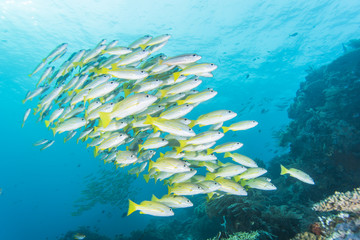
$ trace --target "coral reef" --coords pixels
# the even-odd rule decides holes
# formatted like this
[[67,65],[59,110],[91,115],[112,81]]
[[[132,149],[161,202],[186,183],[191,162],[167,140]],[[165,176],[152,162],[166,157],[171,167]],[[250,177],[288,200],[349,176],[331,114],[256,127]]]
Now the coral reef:
[[[290,147],[289,153],[277,157],[272,160],[268,169],[272,179],[279,190],[280,196],[285,197],[287,202],[316,202],[339,189],[346,191],[350,190],[360,185],[360,131],[360,49],[354,49],[358,41],[353,40],[347,45],[353,49],[329,64],[310,71],[305,81],[301,83],[293,102],[288,110],[288,115],[292,120],[286,128],[277,133],[282,147]],[[278,176],[280,163],[287,166],[301,169],[314,178],[316,185],[312,187],[306,186],[291,179],[277,180]],[[286,196],[285,191],[290,193],[290,189],[294,194]]]
[[127,199],[133,197],[137,191],[132,184],[136,178],[134,175],[128,175],[121,170],[117,169],[116,170],[114,166],[110,166],[99,171],[86,177],[85,180],[87,182],[86,187],[81,193],[81,197],[75,201],[74,206],[76,209],[72,214],[73,216],[77,216],[90,209],[97,204],[108,204],[115,207],[122,208],[126,209],[127,203]]
[[293,238],[290,239],[292,240],[325,240],[325,237],[313,234],[314,233],[307,232],[303,232],[305,233],[299,233]]
[[346,239],[350,240],[355,239],[360,239],[360,215],[358,214],[339,213],[339,214],[327,216],[319,217],[326,239],[332,240],[339,239]]
[[[258,240],[260,236],[260,233],[258,231],[255,231],[251,232],[239,232],[235,233],[232,235],[226,238],[222,238],[220,239],[227,240]],[[207,240],[219,240],[221,236],[221,234],[218,234],[220,235],[209,239]]]
[[104,236],[97,233],[98,229],[96,228],[95,228],[92,230],[91,231],[89,226],[84,226],[80,227],[75,231],[73,230],[69,231],[65,234],[64,235],[59,237],[58,239],[61,240],[74,240],[74,236],[79,233],[86,236],[85,237],[84,239],[89,240],[112,240],[108,237]]
[[332,211],[343,211],[347,212],[360,213],[360,188],[357,188],[352,191],[349,191],[344,193],[340,192],[336,192],[332,195],[316,204],[313,207],[314,210],[319,211],[325,212]]
[[265,194],[255,194],[251,190],[249,196],[245,198],[237,196],[225,196],[221,198],[210,201],[207,206],[207,213],[210,218],[217,218],[219,219],[224,218],[226,221],[226,227],[224,230],[229,233],[241,232],[260,231],[268,232],[278,237],[278,239],[287,239],[291,236],[294,236],[302,227],[299,221],[304,217],[303,212],[305,210],[286,205],[275,205],[273,200],[269,197],[265,196]]

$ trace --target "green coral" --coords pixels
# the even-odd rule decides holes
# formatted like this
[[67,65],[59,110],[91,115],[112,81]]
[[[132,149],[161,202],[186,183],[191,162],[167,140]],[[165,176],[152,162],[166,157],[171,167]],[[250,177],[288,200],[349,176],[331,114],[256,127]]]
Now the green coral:
[[[229,236],[230,237],[223,240],[257,240],[259,238],[260,234],[258,231],[253,231],[251,232],[238,232],[234,234]],[[213,238],[207,240],[216,240],[219,238],[215,237]]]

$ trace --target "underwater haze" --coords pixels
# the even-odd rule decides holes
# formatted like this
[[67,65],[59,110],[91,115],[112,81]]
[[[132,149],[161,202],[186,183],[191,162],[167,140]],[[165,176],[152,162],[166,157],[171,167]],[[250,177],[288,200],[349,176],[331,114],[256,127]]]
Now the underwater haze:
[[[236,152],[250,157],[267,169],[271,177],[276,176],[277,191],[267,191],[264,198],[278,197],[274,204],[287,205],[278,201],[301,191],[302,197],[296,198],[299,212],[326,197],[335,191],[347,191],[359,186],[358,178],[354,177],[342,185],[320,186],[322,177],[317,169],[332,168],[322,162],[311,168],[305,161],[299,161],[308,145],[294,145],[302,141],[280,139],[279,133],[291,128],[293,135],[305,134],[293,125],[301,122],[308,111],[302,112],[295,106],[305,81],[317,81],[312,71],[330,64],[336,59],[355,51],[356,46],[347,44],[351,40],[360,38],[360,1],[352,0],[285,1],[201,0],[197,1],[125,0],[75,0],[0,0],[0,100],[2,135],[0,139],[2,154],[0,165],[0,240],[47,239],[74,239],[74,233],[84,233],[87,239],[174,239],[149,236],[149,231],[165,233],[164,229],[175,222],[187,229],[173,229],[172,233],[180,239],[205,239],[213,237],[219,232],[230,236],[234,232],[264,230],[274,239],[289,239],[299,232],[306,231],[315,218],[301,223],[302,229],[284,230],[288,235],[284,237],[268,229],[256,228],[256,223],[247,229],[242,229],[229,224],[232,220],[216,210],[202,211],[195,207],[207,205],[205,197],[189,196],[195,205],[190,209],[175,209],[175,215],[163,218],[135,213],[127,217],[129,198],[136,203],[151,199],[153,193],[158,197],[167,193],[167,186],[151,180],[147,184],[141,175],[126,175],[130,167],[115,169],[112,164],[107,164],[95,157],[93,148],[86,148],[86,143],[76,141],[79,135],[64,144],[65,133],[54,135],[32,112],[22,129],[23,116],[27,109],[36,107],[38,99],[21,104],[29,89],[33,91],[41,74],[32,77],[28,76],[51,51],[62,43],[68,43],[68,53],[54,65],[58,66],[74,52],[84,49],[93,49],[102,39],[119,41],[118,45],[126,47],[135,40],[147,34],[155,37],[164,34],[171,34],[169,41],[159,52],[172,56],[188,53],[195,53],[201,56],[201,61],[218,65],[211,78],[202,78],[203,83],[199,89],[212,88],[218,92],[216,97],[202,104],[187,117],[194,118],[202,114],[221,109],[228,109],[237,113],[237,120],[255,120],[259,123],[255,128],[240,132],[230,131],[226,136],[228,141],[239,141],[245,145]],[[336,144],[351,135],[356,141],[360,111],[358,107],[349,107],[351,121],[353,128],[343,125],[337,129],[339,136],[332,149],[336,149]],[[316,185],[309,185],[298,180],[280,175],[280,163],[304,170],[314,179]],[[341,173],[349,176],[360,172],[358,166],[360,156],[357,151],[351,161],[345,164]],[[359,89],[357,84],[351,85],[360,79],[360,69],[354,63],[354,68],[345,72],[354,74],[350,81],[336,87],[340,89]],[[52,146],[42,151],[34,143],[43,138],[56,140]],[[336,154],[325,155],[334,166],[345,156],[343,151]],[[311,95],[313,101],[322,91],[309,93],[306,87],[302,96]],[[188,228],[193,216],[198,219],[196,230]],[[359,56],[355,54],[349,57],[349,62],[358,63]],[[326,176],[340,182],[342,174]],[[345,102],[343,108],[359,102]],[[223,229],[224,219],[228,219],[228,227]],[[271,205],[267,199],[259,204]],[[343,71],[333,67],[334,74]],[[263,219],[265,226],[273,223]],[[135,229],[142,233],[130,235]],[[358,150],[356,144],[349,152]],[[345,99],[357,98],[355,94]],[[306,156],[317,156],[318,152]],[[303,129],[309,129],[310,122]],[[325,86],[334,90],[333,85]],[[229,206],[235,202],[228,200]],[[281,146],[281,141],[288,143]],[[291,162],[287,159],[298,159]],[[322,145],[326,143],[314,141]],[[271,167],[276,163],[276,169]]]

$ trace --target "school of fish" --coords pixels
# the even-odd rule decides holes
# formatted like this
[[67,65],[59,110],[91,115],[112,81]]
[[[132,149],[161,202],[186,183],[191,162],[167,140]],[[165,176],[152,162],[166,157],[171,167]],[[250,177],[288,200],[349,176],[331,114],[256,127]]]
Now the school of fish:
[[[240,142],[226,142],[218,145],[217,141],[225,137],[225,132],[246,130],[255,127],[258,123],[252,120],[244,120],[228,125],[227,121],[234,119],[238,114],[228,109],[222,109],[203,114],[196,119],[191,120],[184,117],[202,102],[209,101],[218,94],[214,89],[208,88],[196,90],[202,82],[213,76],[212,72],[218,67],[212,63],[199,63],[202,57],[194,53],[185,54],[169,57],[162,53],[154,54],[166,45],[171,36],[166,34],[155,37],[145,35],[127,46],[119,46],[117,40],[109,42],[102,40],[93,49],[76,51],[60,64],[58,60],[67,53],[68,44],[64,43],[58,46],[46,57],[41,62],[29,76],[41,75],[37,80],[35,89],[28,92],[22,103],[37,99],[35,108],[29,108],[24,114],[23,125],[32,111],[55,134],[66,133],[64,143],[77,136],[77,141],[87,142],[87,148],[92,147],[95,155],[106,163],[112,163],[119,167],[127,167],[129,174],[143,175],[145,180],[163,181],[168,187],[168,194],[158,198],[154,195],[151,200],[137,204],[129,200],[128,215],[137,210],[142,214],[148,214],[156,216],[174,216],[173,209],[194,206],[186,196],[206,193],[209,200],[214,196],[220,197],[227,194],[246,196],[249,188],[264,190],[276,190],[269,178],[263,176],[268,170],[258,167],[255,161],[248,157],[235,152],[244,145]],[[282,174],[289,173],[303,181],[314,184],[309,175],[287,171],[283,168]],[[51,146],[55,140],[42,139],[33,144],[37,146],[43,146],[41,150]],[[219,157],[232,159],[226,163],[219,162]]]

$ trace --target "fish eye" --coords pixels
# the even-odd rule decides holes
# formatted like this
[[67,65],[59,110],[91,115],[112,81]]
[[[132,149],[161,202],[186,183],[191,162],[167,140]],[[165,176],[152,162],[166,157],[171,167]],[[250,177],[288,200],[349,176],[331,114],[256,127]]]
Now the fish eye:
[[158,105],[159,108],[161,108],[161,105]]
[[182,74],[178,77],[184,77],[184,75]]
[[146,72],[142,71],[139,73],[143,73],[142,74]]
[[239,145],[241,143],[237,142],[236,144]]
[[186,104],[186,107],[189,107],[189,104]]
[[214,66],[213,62],[212,64],[211,62],[210,66]]
[[194,80],[195,82],[198,81],[198,78],[195,78]]
[[191,127],[190,129],[189,127],[188,131],[192,131]]
[[110,84],[114,84],[113,80],[112,82],[111,80]]
[[221,133],[222,132],[218,132],[219,136]]
[[130,50],[130,48],[125,48],[128,50]]
[[231,113],[230,109],[228,112],[229,113]]
[[196,57],[196,54],[191,55],[194,57]]
[[172,209],[170,207],[170,212],[172,212]]
[[115,103],[110,103],[110,105],[113,105]]
[[122,134],[118,135],[121,137],[124,135]]
[[165,139],[162,139],[162,141],[165,141]]
[[136,156],[133,154],[129,157],[134,158]]
[[147,37],[146,38],[150,37],[150,35],[146,35],[143,37]]
[[213,152],[211,155],[210,153],[210,156],[214,156]]
[[190,201],[191,200],[187,200],[188,204]]
[[154,153],[154,151],[152,150],[149,151],[150,153]]
[[82,118],[81,120],[84,121],[86,119]]
[[160,80],[156,79],[155,81],[158,82]]
[[143,53],[147,51],[146,50],[142,50]]
[[188,165],[184,164],[183,166],[186,167]]
[[201,189],[200,185],[199,187],[198,185],[198,189]]
[[148,98],[151,96],[147,95],[144,97]]
[[211,93],[215,92],[213,91],[215,90],[210,90]]

